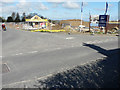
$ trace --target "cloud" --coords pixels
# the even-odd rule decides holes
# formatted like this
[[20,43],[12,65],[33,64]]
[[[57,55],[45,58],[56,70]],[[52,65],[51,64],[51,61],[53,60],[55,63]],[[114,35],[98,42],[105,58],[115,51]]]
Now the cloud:
[[43,4],[39,2],[39,4],[37,3],[35,3],[31,6],[35,8],[35,10],[48,10],[48,7],[47,7]]
[[[80,8],[81,4],[82,3],[76,2],[63,2],[65,3],[61,5],[65,8],[72,9],[80,9],[81,7]],[[83,2],[83,7],[85,7],[89,4],[87,2]]]
[[94,10],[99,11],[105,11],[105,8],[94,8]]
[[52,8],[54,8],[58,7],[58,5],[63,3],[64,2],[66,1],[64,0],[45,0],[49,3],[52,3]]
[[57,6],[66,2],[74,2],[78,0],[73,0],[75,1],[71,0],[45,0],[48,2],[53,4],[53,8],[56,8]]
[[[49,0],[45,0],[48,2],[55,3],[59,3],[66,2],[66,0]],[[73,1],[71,0],[67,0],[68,1]]]
[[[27,3],[27,1],[25,0],[19,0],[19,4],[23,5]],[[28,3],[29,3],[29,2],[28,1]]]
[[33,2],[35,3],[31,2],[26,2],[26,0],[21,0],[17,3],[12,5],[7,5],[3,7],[2,6],[2,10],[0,10],[0,15],[1,13],[3,17],[4,17],[8,16],[12,14],[12,12],[18,12],[21,16],[24,11],[26,14],[27,14],[31,12],[35,12],[36,11],[37,12],[43,10],[48,10],[48,8],[41,2]]
[[7,2],[5,3],[10,2],[15,2],[17,0],[0,0],[0,2]]
[[[94,10],[101,11],[105,11],[107,9],[103,8],[94,8]],[[111,10],[112,6],[113,7],[115,6],[112,4],[108,4],[108,10]]]
[[1,7],[5,8],[3,7],[7,6],[10,7],[8,6],[13,5],[17,3],[23,4],[27,2],[26,0],[18,0],[20,1],[14,0],[1,0],[0,4],[1,2]]
[[88,5],[88,2],[83,2],[83,5],[84,7]]
[[81,6],[77,3],[73,2],[64,2],[66,3],[62,4],[63,7],[69,9],[79,9],[80,7]]
[[[80,8],[80,4],[79,6],[78,2],[79,4],[78,0],[45,0],[49,3],[52,3],[54,5],[51,7],[55,8],[59,6],[57,5],[61,5],[65,8],[71,9],[75,9]],[[87,6],[89,4],[86,2],[84,2],[84,6]]]
[[108,7],[114,7],[114,5],[112,4],[108,4]]
[[83,0],[46,0],[44,1],[56,3],[67,2],[81,2]]
[[1,7],[14,4],[15,2],[15,0],[8,0],[10,1],[6,0],[0,0],[0,5],[1,3],[0,7]]

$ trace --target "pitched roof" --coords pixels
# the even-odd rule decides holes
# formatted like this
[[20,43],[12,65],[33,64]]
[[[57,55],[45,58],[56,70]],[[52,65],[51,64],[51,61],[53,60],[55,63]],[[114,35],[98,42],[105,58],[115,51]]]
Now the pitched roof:
[[29,19],[26,18],[25,21],[28,22],[47,22],[48,20],[47,19],[43,19],[37,15],[35,15]]
[[36,15],[40,17],[42,16],[40,15],[39,15],[36,13],[31,13],[25,17],[27,18],[25,19],[31,19],[32,17]]

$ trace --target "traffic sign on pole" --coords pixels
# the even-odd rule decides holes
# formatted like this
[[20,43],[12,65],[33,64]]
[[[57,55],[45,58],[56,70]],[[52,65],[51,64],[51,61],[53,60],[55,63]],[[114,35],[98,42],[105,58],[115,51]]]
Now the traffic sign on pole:
[[105,27],[105,35],[107,32],[107,27],[109,20],[109,15],[99,15],[99,25],[97,26],[101,27]]
[[106,27],[106,26],[109,21],[109,15],[99,15],[99,27]]

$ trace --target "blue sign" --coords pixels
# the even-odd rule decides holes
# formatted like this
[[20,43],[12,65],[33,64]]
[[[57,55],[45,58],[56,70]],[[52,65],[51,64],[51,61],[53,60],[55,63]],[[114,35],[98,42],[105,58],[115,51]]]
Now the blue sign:
[[108,15],[99,15],[99,27],[106,27],[106,25],[108,21]]

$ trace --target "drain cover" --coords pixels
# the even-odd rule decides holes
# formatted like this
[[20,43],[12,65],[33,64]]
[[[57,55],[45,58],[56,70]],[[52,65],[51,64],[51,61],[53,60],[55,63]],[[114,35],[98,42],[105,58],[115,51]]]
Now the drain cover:
[[11,71],[10,70],[7,65],[8,64],[2,64],[2,73],[6,73]]

